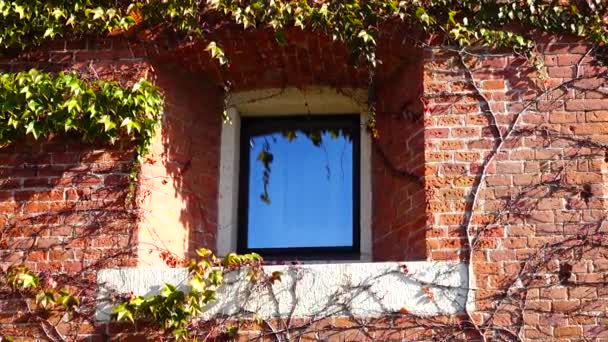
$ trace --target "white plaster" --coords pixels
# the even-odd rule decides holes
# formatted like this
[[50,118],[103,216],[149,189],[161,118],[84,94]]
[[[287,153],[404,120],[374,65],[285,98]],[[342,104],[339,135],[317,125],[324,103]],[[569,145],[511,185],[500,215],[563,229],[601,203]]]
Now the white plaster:
[[287,115],[300,114],[333,114],[356,113],[367,111],[367,90],[343,88],[339,90],[329,87],[308,87],[306,88],[283,88],[256,90],[234,93],[228,96],[228,107],[235,107],[239,113],[244,115],[257,116]]
[[[278,271],[283,272],[282,280],[270,286],[253,285],[245,280],[245,272],[234,272],[226,276],[226,283],[218,291],[218,300],[206,308],[204,318],[210,318],[216,315],[246,315],[253,313],[262,318],[277,317],[313,317],[353,315],[359,317],[378,317],[405,308],[412,314],[424,316],[447,315],[464,312],[467,294],[467,265],[463,263],[422,261],[399,263],[358,263],[288,266],[264,266],[267,273]],[[111,309],[106,300],[110,293],[133,293],[137,295],[155,295],[164,283],[187,284],[187,271],[183,269],[163,269],[125,268],[102,270],[98,273],[99,297],[100,302],[96,316],[98,320],[108,320]],[[433,295],[433,301],[424,293],[423,288],[429,288]],[[408,274],[401,272],[403,264],[407,266]]]
[[220,256],[236,251],[239,157],[240,120],[241,116],[269,116],[305,114],[317,115],[332,114],[348,114],[359,113],[361,120],[360,197],[360,261],[372,261],[372,233],[371,228],[372,206],[371,155],[371,138],[367,132],[366,125],[369,115],[367,104],[367,91],[359,89],[343,89],[339,91],[333,88],[323,87],[312,87],[303,89],[292,88],[278,89],[268,89],[234,93],[228,96],[228,114],[232,122],[223,124],[221,138],[220,165],[220,194],[218,200],[218,228],[217,251]]
[[234,107],[227,109],[228,115],[231,119],[231,123],[223,123],[221,138],[219,194],[218,203],[218,219],[217,252],[220,255],[225,255],[235,251],[237,247],[237,223],[238,217],[237,212],[239,179],[238,174],[239,159],[240,153],[239,149],[240,131],[240,115],[236,109]]

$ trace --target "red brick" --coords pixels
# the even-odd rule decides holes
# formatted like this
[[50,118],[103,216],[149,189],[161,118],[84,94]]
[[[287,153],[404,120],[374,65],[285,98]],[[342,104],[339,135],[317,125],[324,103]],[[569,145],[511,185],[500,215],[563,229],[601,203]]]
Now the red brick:
[[505,89],[505,84],[504,80],[486,80],[481,83],[483,89],[488,90],[501,90]]
[[557,288],[547,288],[541,289],[540,294],[541,298],[544,299],[554,299],[565,300],[567,297],[567,288],[559,287],[555,287]]
[[556,327],[554,331],[554,336],[557,337],[577,337],[582,336],[582,328],[579,326],[566,326],[564,327]]
[[550,77],[559,78],[571,78],[575,77],[576,70],[576,66],[562,66],[560,67],[550,67],[547,69]]
[[583,100],[577,99],[575,100],[570,100],[566,101],[565,106],[566,104],[566,110],[573,111],[598,110],[608,110],[608,99],[598,99],[594,100],[590,99]]

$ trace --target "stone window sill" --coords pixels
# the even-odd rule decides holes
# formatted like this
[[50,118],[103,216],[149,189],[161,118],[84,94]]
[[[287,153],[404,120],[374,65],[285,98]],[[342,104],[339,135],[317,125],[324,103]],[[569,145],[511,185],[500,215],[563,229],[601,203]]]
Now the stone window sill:
[[[399,312],[403,309],[412,314],[423,316],[450,315],[464,312],[467,294],[467,263],[417,261],[411,262],[317,264],[282,266],[264,266],[264,270],[269,273],[279,271],[283,273],[282,280],[270,286],[256,286],[244,280],[244,275],[237,272],[226,276],[226,283],[218,292],[218,300],[208,307],[204,315],[208,318],[218,315],[241,315],[247,317],[246,313],[254,313],[260,318],[281,317],[317,317],[340,316],[375,317]],[[166,283],[187,287],[187,269],[137,268],[100,269],[97,278],[99,288],[96,318],[100,321],[107,321],[112,307],[106,302],[110,293],[133,293],[137,295],[154,295]]]

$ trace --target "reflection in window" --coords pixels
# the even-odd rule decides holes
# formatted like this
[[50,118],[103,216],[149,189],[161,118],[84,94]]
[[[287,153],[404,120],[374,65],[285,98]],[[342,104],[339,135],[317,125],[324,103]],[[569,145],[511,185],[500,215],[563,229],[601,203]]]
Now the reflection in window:
[[243,121],[243,141],[241,175],[240,221],[239,246],[240,251],[258,251],[263,254],[282,254],[287,251],[304,253],[303,257],[320,252],[358,252],[358,186],[359,120],[357,116],[342,116],[338,117],[302,117],[267,120],[263,119],[247,119]]

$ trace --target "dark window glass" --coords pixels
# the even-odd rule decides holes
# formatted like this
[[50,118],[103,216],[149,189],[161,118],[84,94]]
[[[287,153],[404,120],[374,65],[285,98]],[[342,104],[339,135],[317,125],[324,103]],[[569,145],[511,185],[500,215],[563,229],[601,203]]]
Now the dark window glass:
[[359,254],[359,118],[355,115],[336,116],[312,116],[265,119],[261,118],[247,118],[242,121],[241,168],[241,187],[239,203],[239,252],[256,251],[266,256],[323,257]]

